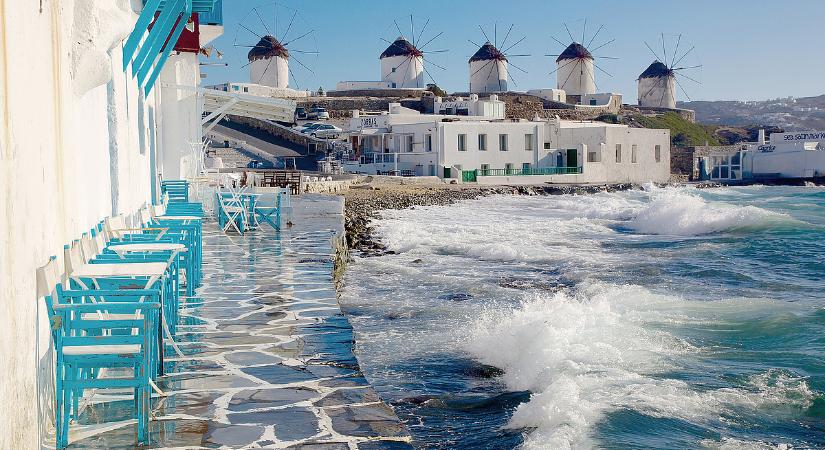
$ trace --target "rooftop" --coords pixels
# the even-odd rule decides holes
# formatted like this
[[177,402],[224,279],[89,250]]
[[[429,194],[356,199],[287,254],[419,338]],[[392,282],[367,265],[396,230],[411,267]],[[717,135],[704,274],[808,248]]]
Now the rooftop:
[[581,44],[576,42],[573,42],[557,57],[556,61],[557,63],[564,60],[579,59],[588,59],[592,60],[593,57],[589,50]]

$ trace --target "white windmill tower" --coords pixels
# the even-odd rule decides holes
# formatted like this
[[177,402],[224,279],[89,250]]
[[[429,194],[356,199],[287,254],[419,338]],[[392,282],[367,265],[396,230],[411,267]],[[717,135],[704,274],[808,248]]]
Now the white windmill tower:
[[445,52],[447,50],[425,51],[426,47],[443,33],[438,33],[419,47],[421,39],[429,23],[429,18],[417,35],[414,26],[414,18],[410,15],[410,41],[406,38],[398,25],[397,21],[393,21],[400,36],[392,42],[381,38],[390,45],[380,54],[381,80],[388,83],[391,88],[426,88],[424,73],[430,74],[423,63],[427,62],[443,70],[444,68],[427,60],[424,54]]
[[[297,84],[294,71],[290,67],[290,60],[294,60],[300,67],[313,74],[315,73],[308,65],[297,58],[295,54],[318,55],[317,47],[314,43],[314,38],[310,38],[314,30],[307,31],[300,34],[296,33],[296,19],[298,15],[298,11],[281,6],[274,2],[270,7],[262,6],[253,8],[239,25],[239,34],[242,29],[260,39],[255,45],[238,45],[238,33],[235,38],[235,47],[250,47],[247,58],[250,74],[250,82],[279,89],[289,89],[290,76]],[[288,49],[290,45],[299,41],[305,41],[312,40],[311,44],[304,43],[316,49],[309,50]],[[279,30],[278,23],[278,15],[291,17],[283,31]],[[274,17],[274,24],[269,27],[262,17]]]
[[[558,55],[546,55],[550,56],[556,56],[556,69],[551,73],[556,73],[557,83],[557,88],[565,91],[568,96],[578,97],[596,93],[598,89],[595,72],[596,68],[608,75],[612,76],[596,64],[595,59],[599,58],[612,59],[618,58],[603,56],[596,56],[594,52],[615,41],[613,38],[591,50],[588,48],[600,34],[605,26],[601,26],[585,45],[587,21],[585,19],[583,27],[581,43],[575,39],[566,24],[563,24],[572,42]],[[564,46],[561,41],[553,37],[555,41]]]
[[701,65],[693,65],[679,66],[693,51],[696,47],[692,47],[680,56],[679,49],[682,39],[682,35],[678,36],[675,49],[669,57],[664,35],[662,33],[662,56],[656,52],[645,42],[647,47],[656,58],[638,78],[638,104],[643,107],[666,108],[672,109],[676,108],[676,88],[679,87],[688,99],[691,99],[676,76],[683,77],[698,84],[697,80],[681,72],[701,68]]
[[511,64],[508,57],[518,57],[530,55],[509,55],[505,53],[526,39],[521,39],[508,47],[505,47],[513,26],[512,24],[500,45],[505,50],[500,50],[497,40],[497,26],[494,26],[494,37],[492,43],[480,25],[479,27],[487,40],[483,45],[482,44],[468,61],[470,78],[469,93],[478,93],[506,92],[508,88],[508,82],[511,77],[510,70],[510,65],[526,73],[523,69]]

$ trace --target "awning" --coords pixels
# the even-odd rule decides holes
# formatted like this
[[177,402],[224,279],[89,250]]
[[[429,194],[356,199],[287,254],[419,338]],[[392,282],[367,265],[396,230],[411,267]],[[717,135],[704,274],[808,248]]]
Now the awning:
[[351,135],[370,136],[370,135],[385,134],[389,133],[389,130],[382,128],[365,128],[367,129],[362,129],[356,132],[352,132]]

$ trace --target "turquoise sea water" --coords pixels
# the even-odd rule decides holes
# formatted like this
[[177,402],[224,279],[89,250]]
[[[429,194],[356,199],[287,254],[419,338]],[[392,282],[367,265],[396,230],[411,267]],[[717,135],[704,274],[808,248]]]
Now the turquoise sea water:
[[726,448],[825,447],[825,190],[820,188],[754,187],[709,189],[673,188],[580,196],[523,197],[497,196],[447,206],[385,212],[377,224],[380,237],[397,255],[357,259],[348,268],[341,304],[351,316],[362,370],[406,421],[420,448]]

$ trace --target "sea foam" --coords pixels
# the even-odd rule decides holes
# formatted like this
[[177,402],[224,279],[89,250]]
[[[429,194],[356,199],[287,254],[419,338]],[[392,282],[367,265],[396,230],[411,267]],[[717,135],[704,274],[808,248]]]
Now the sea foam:
[[656,325],[685,320],[678,316],[697,309],[677,298],[655,294],[641,287],[592,284],[575,293],[535,294],[525,298],[519,308],[504,312],[500,309],[492,309],[477,320],[465,349],[484,363],[504,369],[503,380],[510,389],[532,391],[531,399],[517,408],[508,426],[518,429],[533,429],[525,439],[524,448],[576,448],[597,446],[591,434],[595,426],[610,412],[622,409],[631,409],[650,416],[674,418],[701,424],[718,419],[720,414],[753,411],[768,405],[809,404],[813,396],[805,381],[786,374],[767,373],[754,376],[744,387],[698,391],[683,381],[660,375],[679,369],[681,358],[703,351],[690,343]]

